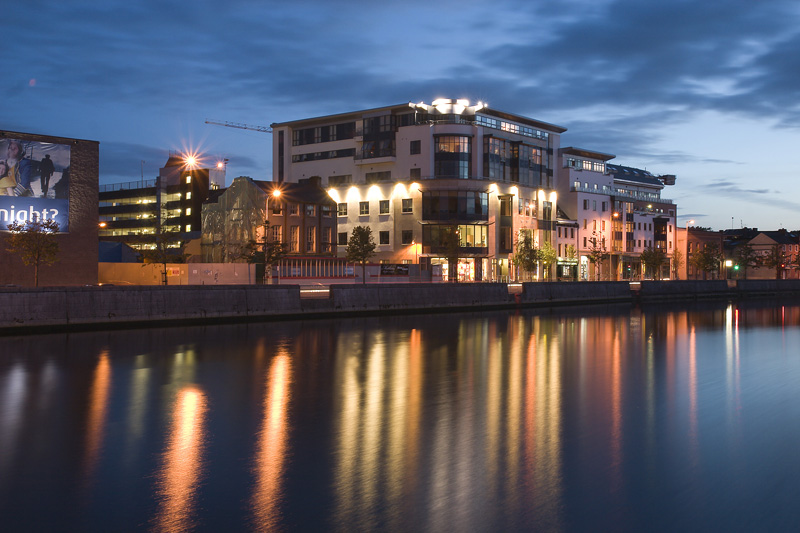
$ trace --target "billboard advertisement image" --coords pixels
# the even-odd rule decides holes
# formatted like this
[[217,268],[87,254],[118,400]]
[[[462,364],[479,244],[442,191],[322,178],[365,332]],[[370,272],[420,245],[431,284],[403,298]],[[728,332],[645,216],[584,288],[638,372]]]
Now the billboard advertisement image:
[[68,232],[69,215],[70,145],[39,142],[7,138],[0,140],[0,231],[7,231],[8,225],[14,222],[22,223],[37,218],[41,220],[53,219],[59,224],[59,232]]

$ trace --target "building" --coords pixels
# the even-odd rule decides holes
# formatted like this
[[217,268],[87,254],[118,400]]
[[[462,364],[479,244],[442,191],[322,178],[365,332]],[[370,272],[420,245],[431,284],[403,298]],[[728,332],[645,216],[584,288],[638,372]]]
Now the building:
[[530,231],[537,245],[554,242],[557,219],[557,205],[555,159],[564,128],[464,100],[439,99],[430,103],[406,103],[372,109],[273,124],[273,175],[279,183],[293,183],[309,178],[317,178],[337,204],[338,233],[336,242],[341,255],[354,226],[371,226],[377,244],[376,259],[384,263],[419,263],[422,273],[438,270],[447,273],[445,254],[448,235],[455,232],[459,239],[458,277],[463,280],[506,280],[514,277],[511,258],[519,231]]
[[[800,241],[797,233],[789,232],[785,230],[760,232],[748,242],[758,259],[759,265],[751,269],[747,278],[756,279],[798,279],[798,257],[800,257]],[[777,263],[778,258],[782,261]]]
[[179,238],[172,243],[175,248],[192,239],[200,236],[202,204],[208,199],[209,190],[225,187],[225,168],[223,163],[215,168],[199,168],[193,159],[176,153],[171,153],[165,166],[160,169],[158,178],[106,185],[100,188],[99,199],[100,231],[99,236],[101,240],[125,243],[137,250],[154,249],[159,231],[178,234]]
[[[677,275],[678,279],[690,280],[717,279],[725,265],[723,254],[723,233],[702,228],[690,227],[687,223],[687,228],[678,228],[678,234],[677,245],[683,256],[677,269]],[[714,247],[719,251],[722,261],[718,270],[710,272],[706,272],[696,267],[693,258],[697,253],[709,247]]]
[[16,132],[0,131],[0,160],[5,161],[0,167],[0,193],[0,284],[34,285],[34,268],[24,265],[20,258],[7,251],[6,243],[8,224],[15,222],[23,223],[33,218],[56,220],[59,226],[57,263],[52,266],[42,266],[39,270],[39,285],[81,285],[97,283],[98,240],[97,209],[99,170],[99,143],[95,141]]
[[279,183],[252,180],[248,177],[237,177],[228,189],[214,195],[210,201],[203,205],[202,224],[202,249],[203,263],[245,262],[259,245],[263,246],[265,233],[268,224],[267,242],[282,242],[288,244],[287,265],[295,265],[301,259],[316,259],[335,256],[334,236],[336,232],[336,203],[321,186],[318,178],[302,179],[297,183]]
[[[558,187],[560,206],[568,219],[577,223],[578,278],[582,280],[597,279],[638,279],[642,274],[641,253],[649,248],[665,252],[666,260],[659,277],[669,277],[671,260],[676,246],[676,220],[677,208],[673,201],[660,196],[664,187],[675,183],[675,175],[656,176],[645,170],[608,163],[615,155],[566,146],[558,151]],[[559,257],[563,257],[563,250],[559,250]]]

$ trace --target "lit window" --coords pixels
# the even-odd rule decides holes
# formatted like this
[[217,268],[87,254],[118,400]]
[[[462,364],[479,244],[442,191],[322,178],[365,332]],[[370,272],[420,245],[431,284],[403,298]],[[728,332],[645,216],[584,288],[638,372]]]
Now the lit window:
[[190,208],[186,208],[186,215],[191,215],[192,209],[189,207]]
[[191,199],[192,193],[190,192],[186,192],[186,198],[187,200]]
[[389,212],[389,200],[380,200],[379,203],[379,213],[382,214],[388,214]]
[[185,231],[188,232],[192,231],[191,230],[191,224],[187,224],[185,227]]
[[368,200],[363,202],[359,202],[359,214],[362,215],[369,215],[369,204]]
[[347,216],[348,212],[347,209],[347,203],[338,203],[337,208],[337,212],[338,216]]
[[187,175],[186,178],[186,182],[187,184],[191,183],[191,175]]

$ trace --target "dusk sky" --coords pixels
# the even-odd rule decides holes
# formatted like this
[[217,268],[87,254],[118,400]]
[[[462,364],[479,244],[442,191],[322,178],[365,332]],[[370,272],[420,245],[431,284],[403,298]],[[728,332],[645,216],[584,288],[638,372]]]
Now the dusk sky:
[[644,168],[656,174],[677,174],[677,183],[662,192],[678,204],[679,226],[694,218],[695,224],[720,229],[744,227],[800,229],[800,175],[793,162],[800,145],[800,5],[797,1],[597,0],[455,2],[269,1],[81,1],[25,0],[6,13],[13,21],[3,24],[0,129],[101,141],[100,181],[110,183],[154,177],[172,150],[198,150],[211,162],[228,157],[228,182],[238,175],[271,180],[271,134],[204,124],[206,119],[259,125],[408,102],[429,102],[440,97],[489,102],[488,106],[566,127],[561,146],[575,146],[617,155],[612,163]]

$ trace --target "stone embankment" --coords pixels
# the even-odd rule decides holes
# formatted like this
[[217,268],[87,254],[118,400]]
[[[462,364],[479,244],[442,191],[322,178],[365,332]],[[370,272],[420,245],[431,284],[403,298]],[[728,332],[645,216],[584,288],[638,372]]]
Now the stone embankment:
[[140,327],[152,327],[166,325],[215,323],[409,312],[434,312],[448,310],[479,310],[592,303],[687,300],[709,298],[738,298],[752,296],[800,295],[800,280],[743,280],[733,282],[713,281],[617,282],[576,282],[505,284],[493,283],[429,284],[332,285],[329,290],[303,291],[299,285],[256,286],[252,285],[202,286],[133,286],[0,288],[0,333],[8,334],[66,330]]

